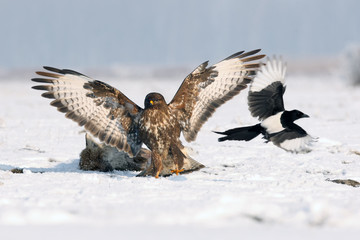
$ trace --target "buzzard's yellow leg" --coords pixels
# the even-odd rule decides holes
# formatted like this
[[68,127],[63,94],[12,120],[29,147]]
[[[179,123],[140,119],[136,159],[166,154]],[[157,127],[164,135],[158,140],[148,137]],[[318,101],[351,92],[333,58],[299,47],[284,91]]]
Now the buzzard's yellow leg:
[[171,173],[176,173],[174,174],[179,175],[179,173],[184,171],[184,167],[183,169],[177,170],[179,169],[171,170]]
[[[184,160],[185,156],[179,147],[179,145],[183,148],[181,144],[181,142],[177,142],[179,143],[173,143],[171,146],[171,152],[173,156],[174,166],[175,164],[175,169],[171,170],[171,173],[176,173],[174,174],[179,175],[179,173],[184,171],[184,168],[182,168],[184,164]],[[179,170],[179,164],[182,169]]]

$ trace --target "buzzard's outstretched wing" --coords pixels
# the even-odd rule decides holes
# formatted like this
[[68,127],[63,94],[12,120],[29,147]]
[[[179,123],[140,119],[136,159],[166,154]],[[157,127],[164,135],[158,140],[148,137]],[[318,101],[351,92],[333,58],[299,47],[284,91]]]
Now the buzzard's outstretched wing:
[[43,67],[50,72],[37,72],[41,77],[32,79],[32,81],[47,84],[43,85],[32,86],[35,89],[47,91],[41,95],[46,98],[55,99],[50,104],[56,107],[61,112],[66,113],[66,117],[71,119],[78,123],[80,126],[84,126],[87,131],[104,142],[126,152],[131,156],[135,156],[140,149],[142,143],[138,140],[138,136],[136,130],[137,119],[142,109],[124,95],[118,90],[105,83],[90,78],[80,73],[71,70],[48,67]]
[[248,103],[249,109],[253,117],[257,117],[261,121],[277,113],[285,110],[284,108],[283,95],[285,91],[285,79],[286,67],[284,63],[278,59],[274,58],[267,60],[266,65],[261,66],[260,70],[258,71],[256,76],[251,84],[249,91],[248,98]]
[[180,87],[172,100],[169,104],[169,107],[176,116],[181,126],[182,131],[185,138],[188,142],[195,140],[198,132],[202,126],[213,113],[220,106],[244,89],[251,80],[255,72],[260,66],[259,62],[249,63],[252,61],[259,60],[266,55],[256,55],[260,49],[247,52],[239,52],[232,55],[220,62],[208,68],[208,62],[205,62],[199,66],[191,73],[187,76]]

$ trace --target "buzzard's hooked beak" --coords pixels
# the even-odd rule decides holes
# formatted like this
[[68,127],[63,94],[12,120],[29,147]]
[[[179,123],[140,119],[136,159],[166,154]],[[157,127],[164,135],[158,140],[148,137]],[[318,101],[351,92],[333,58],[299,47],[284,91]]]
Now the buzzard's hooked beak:
[[152,100],[150,100],[150,104],[153,105],[154,105],[154,101]]

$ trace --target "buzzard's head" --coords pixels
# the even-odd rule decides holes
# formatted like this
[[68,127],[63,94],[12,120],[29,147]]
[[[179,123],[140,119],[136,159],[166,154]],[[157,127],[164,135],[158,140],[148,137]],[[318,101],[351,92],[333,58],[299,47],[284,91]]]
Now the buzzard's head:
[[154,106],[166,104],[164,97],[161,94],[157,93],[149,93],[145,98],[145,103],[144,101],[145,109],[146,109]]

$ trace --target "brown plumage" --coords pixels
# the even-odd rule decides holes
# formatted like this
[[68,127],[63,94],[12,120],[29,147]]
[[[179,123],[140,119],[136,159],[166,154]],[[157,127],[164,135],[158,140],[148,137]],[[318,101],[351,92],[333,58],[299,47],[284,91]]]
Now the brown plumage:
[[232,55],[213,66],[207,67],[208,62],[204,62],[186,77],[171,102],[167,104],[160,93],[150,93],[146,96],[144,109],[138,106],[118,90],[105,83],[90,78],[72,70],[44,67],[48,72],[37,72],[42,78],[32,78],[33,81],[47,84],[32,87],[35,89],[47,91],[41,96],[54,99],[51,104],[66,114],[65,116],[73,120],[103,142],[125,152],[132,157],[137,155],[143,142],[151,151],[151,165],[138,175],[143,176],[150,175],[158,177],[162,169],[164,159],[172,158],[175,166],[174,173],[180,172],[183,166],[185,158],[189,158],[179,138],[181,131],[188,142],[194,141],[198,132],[202,126],[217,108],[237,94],[248,85],[261,64],[256,61],[264,57],[264,55],[255,55],[261,50],[256,50],[248,52],[239,52]]

